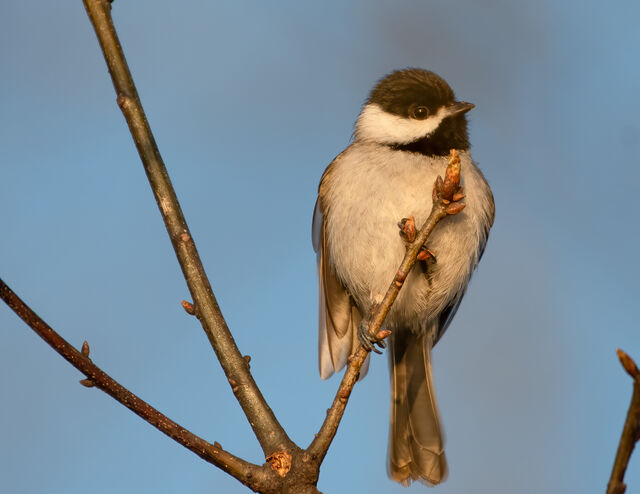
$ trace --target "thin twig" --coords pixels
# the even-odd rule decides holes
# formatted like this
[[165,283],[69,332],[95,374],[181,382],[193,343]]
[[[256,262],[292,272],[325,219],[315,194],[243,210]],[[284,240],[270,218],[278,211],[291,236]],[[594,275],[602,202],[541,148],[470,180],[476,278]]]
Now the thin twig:
[[626,491],[626,486],[623,481],[628,464],[636,443],[640,438],[640,372],[634,361],[623,351],[618,348],[617,353],[622,365],[627,372],[633,379],[633,394],[621,436],[611,475],[607,488],[607,494],[622,494]]
[[228,473],[253,490],[260,490],[273,475],[264,468],[245,461],[224,450],[217,444],[211,444],[170,419],[117,382],[93,363],[89,357],[89,347],[86,341],[79,352],[53,329],[32,310],[0,279],[0,298],[29,326],[47,343],[73,366],[87,377],[80,382],[86,387],[97,387],[165,434],[197,455]]
[[[453,201],[453,196],[457,194],[456,201],[465,197],[459,191],[459,184],[460,162],[458,154],[455,150],[451,150],[450,161],[446,171],[444,183],[439,176],[434,186],[432,210],[413,242],[408,245],[404,258],[381,303],[372,308],[367,318],[370,336],[382,340],[391,332],[380,329],[392,305],[396,299],[411,269],[416,262],[418,254],[439,221],[448,215],[456,214],[463,209],[465,204]],[[333,402],[319,431],[306,451],[321,463],[336,433],[350,395],[357,380],[361,368],[369,352],[360,345],[355,353],[350,356],[346,370]]]
[[189,289],[201,323],[240,404],[253,429],[266,457],[275,452],[291,448],[293,444],[263,397],[252,376],[246,363],[237,347],[220,310],[184,217],[176,195],[147,120],[116,33],[110,13],[111,6],[107,0],[84,0],[85,7],[95,30],[107,64],[117,96],[117,101],[124,115],[135,143]]

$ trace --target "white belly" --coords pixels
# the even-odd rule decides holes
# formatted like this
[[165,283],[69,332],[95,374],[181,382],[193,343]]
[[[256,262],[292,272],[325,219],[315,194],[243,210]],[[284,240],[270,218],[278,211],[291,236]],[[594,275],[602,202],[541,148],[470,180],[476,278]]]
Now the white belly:
[[[404,256],[405,249],[397,224],[402,218],[414,216],[417,228],[421,227],[432,208],[432,188],[437,175],[444,175],[448,158],[432,158],[419,154],[393,150],[385,146],[353,143],[334,163],[331,175],[326,184],[325,204],[331,205],[326,209],[325,224],[329,257],[338,275],[363,312],[368,311],[372,303],[381,300]],[[437,263],[429,265],[428,277],[416,265],[408,278],[387,319],[388,326],[405,327],[418,331],[431,321],[459,294],[464,290],[477,263],[480,244],[486,241],[486,226],[490,213],[491,197],[488,185],[466,151],[461,153],[461,184],[464,188],[466,208],[459,215],[443,218],[425,245],[436,253]]]

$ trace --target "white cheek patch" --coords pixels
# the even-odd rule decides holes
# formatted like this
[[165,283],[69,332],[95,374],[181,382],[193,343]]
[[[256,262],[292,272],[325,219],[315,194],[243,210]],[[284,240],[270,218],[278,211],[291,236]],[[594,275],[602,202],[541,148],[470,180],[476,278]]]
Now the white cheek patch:
[[357,140],[374,142],[382,144],[407,144],[424,137],[434,132],[448,113],[445,107],[440,108],[437,113],[423,120],[405,118],[386,112],[377,104],[367,104],[363,109],[357,121],[355,134]]

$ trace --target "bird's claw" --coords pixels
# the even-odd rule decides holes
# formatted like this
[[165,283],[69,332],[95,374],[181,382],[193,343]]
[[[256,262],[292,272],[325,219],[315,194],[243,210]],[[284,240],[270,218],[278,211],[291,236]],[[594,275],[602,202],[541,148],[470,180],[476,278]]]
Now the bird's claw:
[[358,327],[357,334],[359,340],[364,349],[371,352],[372,351],[379,354],[383,353],[375,347],[377,346],[383,349],[386,348],[386,342],[382,339],[378,339],[370,335],[369,330],[369,325],[365,321],[361,321]]

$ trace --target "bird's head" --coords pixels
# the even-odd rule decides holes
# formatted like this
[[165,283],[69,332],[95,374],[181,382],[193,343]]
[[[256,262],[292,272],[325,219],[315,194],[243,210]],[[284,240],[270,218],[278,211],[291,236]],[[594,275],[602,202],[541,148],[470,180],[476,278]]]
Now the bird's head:
[[379,81],[372,91],[357,120],[354,139],[358,142],[372,142],[403,150],[417,152],[428,155],[446,156],[451,148],[467,150],[469,146],[465,113],[475,106],[470,103],[456,101],[452,89],[442,78],[432,72],[420,69],[411,68],[393,72]]

